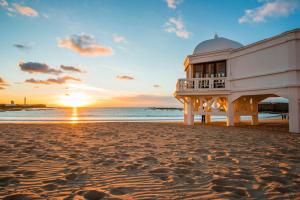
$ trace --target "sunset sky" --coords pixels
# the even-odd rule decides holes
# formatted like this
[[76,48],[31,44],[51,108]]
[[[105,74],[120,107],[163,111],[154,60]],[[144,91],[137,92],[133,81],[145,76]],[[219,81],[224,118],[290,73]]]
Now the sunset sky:
[[201,41],[212,38],[216,32],[220,36],[235,40],[245,45],[295,28],[300,28],[300,2],[296,0],[212,0],[208,1],[196,0],[64,0],[0,0],[0,23],[1,27],[0,66],[0,103],[9,103],[11,99],[18,103],[22,103],[25,95],[29,103],[44,103],[51,106],[62,106],[68,96],[77,95],[87,101],[89,106],[181,106],[172,95],[175,88],[177,79],[185,76],[182,63],[186,55],[192,54],[194,47]]

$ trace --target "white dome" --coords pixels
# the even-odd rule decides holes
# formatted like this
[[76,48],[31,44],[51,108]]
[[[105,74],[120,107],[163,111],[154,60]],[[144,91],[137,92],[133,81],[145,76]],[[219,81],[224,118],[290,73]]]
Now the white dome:
[[220,37],[216,34],[214,38],[215,39],[206,40],[202,42],[199,43],[194,50],[193,54],[209,52],[214,51],[228,49],[233,49],[242,47],[243,45],[237,42],[226,38]]

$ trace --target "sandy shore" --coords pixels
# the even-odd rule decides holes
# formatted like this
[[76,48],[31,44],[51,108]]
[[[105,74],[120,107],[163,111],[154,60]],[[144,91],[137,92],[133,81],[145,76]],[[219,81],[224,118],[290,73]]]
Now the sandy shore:
[[300,135],[288,133],[286,125],[229,127],[217,126],[199,126],[189,127],[174,123],[91,123],[87,124],[0,124],[0,199],[10,200],[15,199],[92,199],[219,199],[300,199]]

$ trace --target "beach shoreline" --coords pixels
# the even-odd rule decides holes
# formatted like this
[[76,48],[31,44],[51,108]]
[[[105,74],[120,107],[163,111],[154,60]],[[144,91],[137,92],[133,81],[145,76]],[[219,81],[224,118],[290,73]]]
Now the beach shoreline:
[[0,124],[0,198],[12,199],[14,197],[33,199],[90,199],[98,197],[98,199],[193,199],[248,198],[257,199],[286,198],[295,199],[300,198],[299,186],[300,182],[300,135],[288,133],[288,123],[276,123],[272,122],[255,126],[244,125],[233,127],[226,127],[221,124],[186,126],[181,123],[119,122],[73,123],[12,123]]

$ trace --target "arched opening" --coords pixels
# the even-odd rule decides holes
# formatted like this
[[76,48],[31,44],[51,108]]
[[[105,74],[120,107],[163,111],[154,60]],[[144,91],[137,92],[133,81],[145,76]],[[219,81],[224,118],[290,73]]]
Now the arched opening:
[[234,123],[248,122],[254,126],[260,122],[283,122],[288,123],[288,99],[279,96],[275,94],[265,94],[261,95],[245,95],[240,97],[234,101]]

